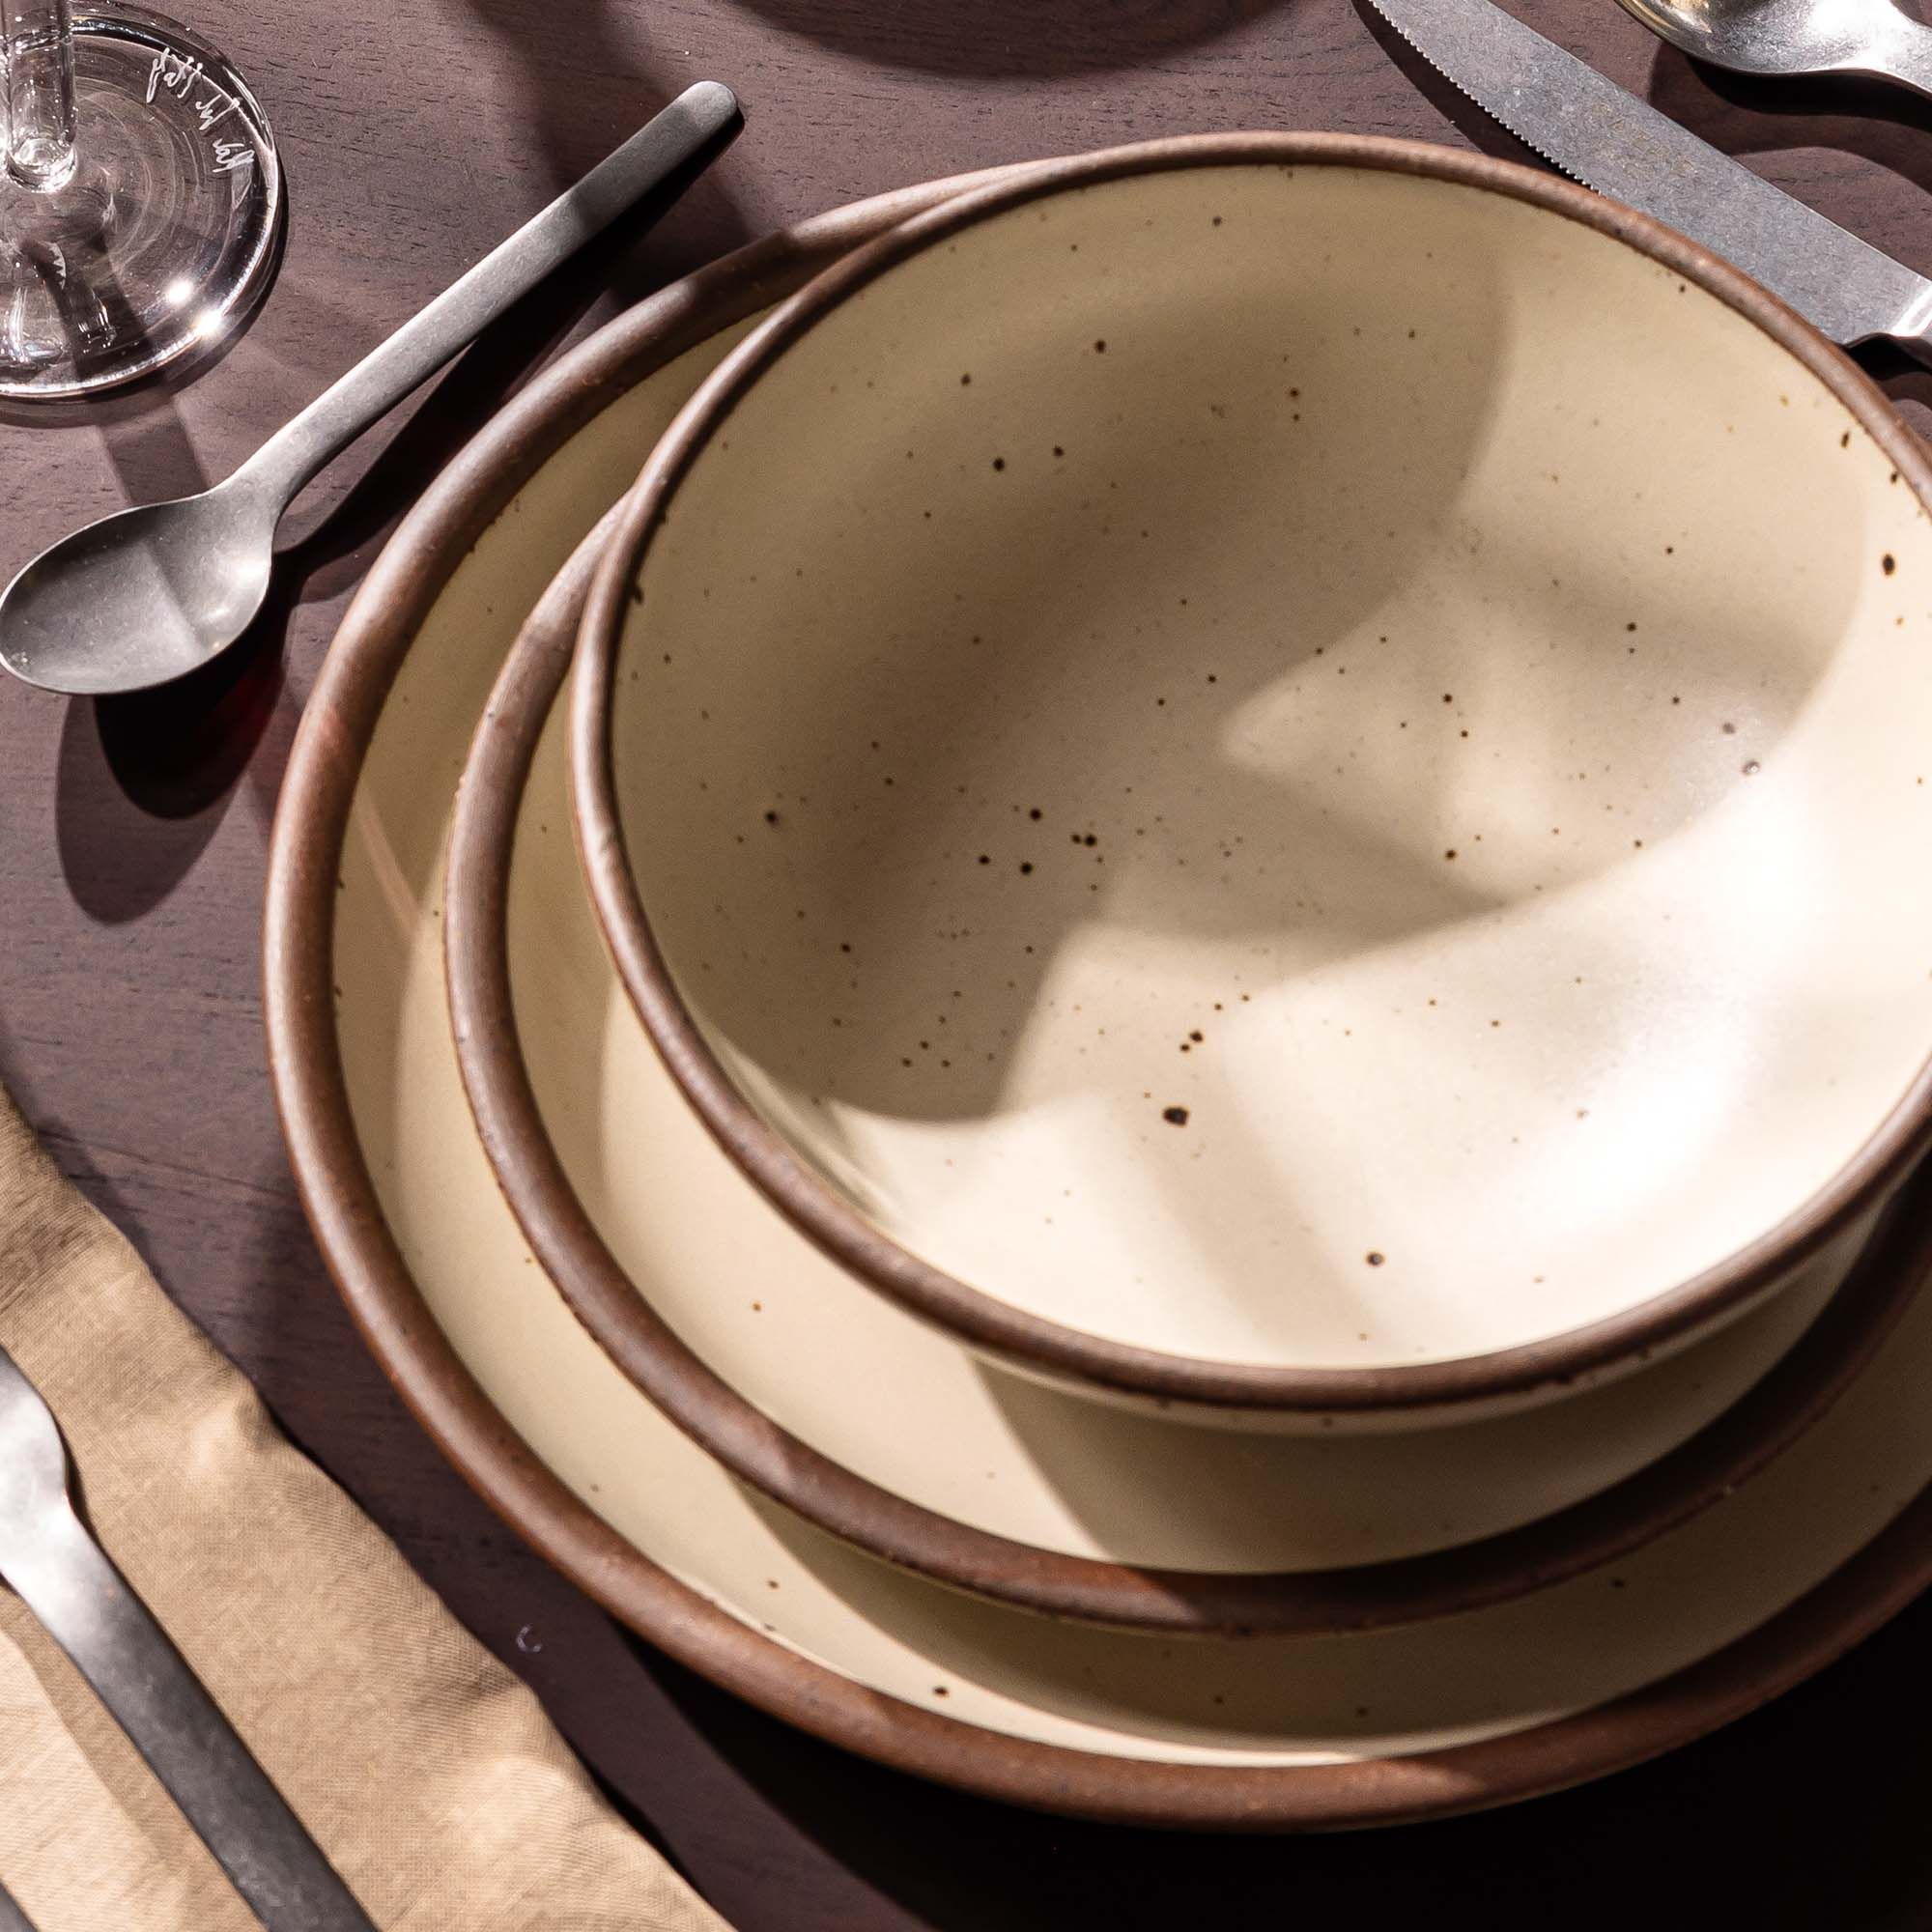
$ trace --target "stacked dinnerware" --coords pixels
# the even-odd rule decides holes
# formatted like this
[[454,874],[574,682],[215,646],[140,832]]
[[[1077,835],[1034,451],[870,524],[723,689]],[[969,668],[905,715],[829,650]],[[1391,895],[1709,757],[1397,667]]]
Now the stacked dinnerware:
[[1932,1343],[1909,1172],[1926,1135],[1932,911],[1899,889],[1932,828],[1908,663],[1926,630],[1932,477],[1890,408],[1840,355],[1739,274],[1643,218],[1502,162],[1377,140],[1244,135],[1159,144],[910,190],[757,244],[618,321],[507,412],[414,514],[352,611],[306,723],[278,829],[269,926],[271,1037],[296,1166],[339,1280],[388,1369],[466,1473],[557,1562],[645,1634],[755,1700],[852,1747],[979,1790],[1100,1815],[1235,1827],[1370,1823],[1491,1804],[1603,1772],[1710,1727],[1833,1656],[1925,1580],[1932,1429],[1914,1399]]

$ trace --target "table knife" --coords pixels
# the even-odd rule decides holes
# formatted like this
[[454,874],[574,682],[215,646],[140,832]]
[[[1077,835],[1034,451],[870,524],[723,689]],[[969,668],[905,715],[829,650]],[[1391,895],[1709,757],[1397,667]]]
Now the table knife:
[[1932,282],[1774,185],[1486,0],[1370,0],[1379,14],[1435,68],[1508,130],[1580,183],[1662,221],[1744,270],[1842,347],[1883,340],[1932,366]]
[[[0,1575],[70,1658],[158,1777],[262,1924],[273,1932],[375,1932],[372,1923],[162,1629],[82,1523],[71,1501],[65,1445],[47,1404],[4,1349],[0,1349]],[[0,1907],[0,1929],[10,1922]]]

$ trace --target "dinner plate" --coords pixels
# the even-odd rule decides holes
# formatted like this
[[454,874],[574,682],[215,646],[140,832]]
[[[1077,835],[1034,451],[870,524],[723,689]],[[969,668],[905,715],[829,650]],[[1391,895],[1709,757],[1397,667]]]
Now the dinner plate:
[[[440,857],[467,746],[516,626],[718,351],[705,340],[772,298],[799,272],[950,190],[944,184],[839,212],[757,246],[634,309],[529,386],[427,493],[379,561],[343,625],[305,711],[276,819],[268,899],[264,968],[271,1063],[292,1160],[320,1245],[370,1346],[438,1442],[505,1519],[624,1622],[694,1668],[804,1728],[882,1760],[991,1796],[1118,1820],[1252,1829],[1365,1825],[1471,1809],[1580,1780],[1659,1751],[1737,1716],[1834,1657],[1932,1581],[1932,1408],[1921,1398],[1932,1352],[1932,1298],[1920,1297],[1850,1393],[1799,1443],[1719,1506],[1605,1571],[1504,1606],[1370,1636],[1189,1642],[1099,1631],[980,1603],[853,1551],[734,1482],[624,1378],[543,1279],[497,1186],[461,1094],[440,966]],[[1932,1264],[1932,1234],[1902,1220],[1894,1261],[1919,1275]]]
[[1507,1599],[1609,1560],[1708,1504],[1804,1431],[1855,1372],[1895,1316],[1911,1284],[1885,1264],[1859,1267],[1795,1350],[1868,1230],[1862,1220],[1821,1254],[1804,1281],[1719,1335],[1618,1382],[1534,1409],[1418,1431],[1323,1439],[1203,1427],[1105,1405],[1009,1374],[867,1291],[782,1218],[705,1133],[636,1018],[602,942],[571,838],[561,693],[584,595],[612,519],[605,518],[544,592],[512,647],[475,737],[452,825],[443,928],[454,1034],[469,1102],[505,1196],[545,1270],[621,1370],[724,1464],[820,1526],[924,1575],[1031,1608],[1133,1628],[1227,1634],[1383,1628]]

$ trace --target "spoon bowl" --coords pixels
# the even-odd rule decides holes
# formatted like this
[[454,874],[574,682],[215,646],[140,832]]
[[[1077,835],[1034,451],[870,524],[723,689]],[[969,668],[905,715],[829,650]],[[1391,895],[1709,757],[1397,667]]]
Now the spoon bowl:
[[193,497],[124,510],[86,526],[51,547],[19,572],[0,600],[0,665],[28,683],[65,694],[94,696],[167,683],[198,668],[241,634],[264,603],[271,573],[273,532],[282,504],[238,476]]
[[1927,30],[1887,0],[1620,0],[1627,11],[1670,44],[1699,60],[1730,71],[1760,76],[1797,76],[1834,73],[1891,78],[1925,93],[1932,65]]

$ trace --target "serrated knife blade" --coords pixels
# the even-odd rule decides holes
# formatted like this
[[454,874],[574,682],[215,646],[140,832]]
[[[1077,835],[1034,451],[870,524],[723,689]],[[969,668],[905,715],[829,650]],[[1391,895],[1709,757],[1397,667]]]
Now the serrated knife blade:
[[1883,339],[1932,364],[1932,283],[1723,154],[1487,0],[1369,0],[1378,13],[1427,61],[1503,127],[1577,181],[1676,228],[1764,284],[1830,338],[1846,347]]

